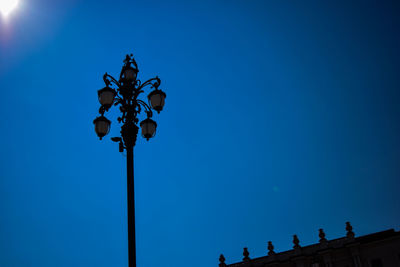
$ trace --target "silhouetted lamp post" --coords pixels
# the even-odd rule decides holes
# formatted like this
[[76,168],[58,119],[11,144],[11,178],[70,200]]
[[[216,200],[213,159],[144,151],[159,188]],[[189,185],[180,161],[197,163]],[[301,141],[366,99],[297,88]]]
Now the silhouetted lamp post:
[[[135,232],[135,214],[134,191],[133,149],[137,137],[139,120],[138,116],[142,111],[146,114],[146,118],[140,122],[142,136],[148,140],[155,136],[157,123],[151,119],[153,115],[152,109],[159,113],[162,110],[165,103],[166,94],[159,89],[161,81],[157,76],[142,83],[137,77],[138,71],[138,67],[132,55],[127,55],[118,80],[106,73],[104,74],[103,79],[105,83],[105,87],[98,91],[98,98],[101,105],[99,111],[100,115],[93,122],[95,126],[95,131],[101,140],[110,131],[111,122],[103,114],[113,106],[118,106],[121,114],[117,121],[122,124],[120,132],[122,136],[110,138],[113,141],[119,143],[119,152],[127,151],[127,187],[128,221],[128,245],[129,267],[136,267]],[[142,100],[138,99],[139,95],[144,92],[145,87],[153,89],[148,96],[148,104]],[[112,84],[117,89],[111,88]]]

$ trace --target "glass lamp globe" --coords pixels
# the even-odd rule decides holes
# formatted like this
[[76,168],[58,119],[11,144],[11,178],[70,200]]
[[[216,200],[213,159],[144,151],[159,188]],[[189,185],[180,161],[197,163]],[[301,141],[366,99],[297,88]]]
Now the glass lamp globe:
[[110,121],[105,117],[103,115],[98,117],[92,122],[95,124],[95,131],[98,136],[100,139],[100,140],[106,135],[107,135],[110,129],[111,121]]
[[166,94],[161,90],[157,89],[154,90],[148,95],[148,99],[150,103],[151,107],[159,113],[162,110],[165,103]]
[[136,80],[137,74],[137,70],[129,66],[125,67],[125,68],[123,72],[125,80],[129,81],[131,82]]
[[149,118],[148,118],[144,120],[140,123],[140,125],[142,132],[142,136],[148,140],[154,136],[155,134],[157,125],[155,121],[154,121]]
[[107,86],[100,90],[98,90],[98,98],[101,105],[106,106],[110,106],[113,104],[116,93],[113,89]]

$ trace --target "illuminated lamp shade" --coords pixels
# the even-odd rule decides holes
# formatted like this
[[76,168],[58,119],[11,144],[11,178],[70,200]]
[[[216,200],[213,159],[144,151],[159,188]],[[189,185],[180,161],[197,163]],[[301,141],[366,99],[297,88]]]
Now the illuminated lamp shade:
[[152,120],[149,118],[148,118],[144,120],[140,123],[140,125],[142,132],[142,136],[148,140],[154,136],[156,132],[156,128],[157,126],[156,122]]
[[165,103],[166,94],[161,90],[157,89],[153,90],[148,96],[148,99],[150,103],[151,107],[159,113],[163,108]]
[[100,140],[106,135],[107,135],[110,129],[111,121],[109,121],[106,117],[102,116],[98,116],[93,122],[95,125],[95,131],[98,136],[100,139]]
[[116,93],[113,89],[107,86],[100,90],[98,90],[98,98],[101,105],[109,107],[113,104]]

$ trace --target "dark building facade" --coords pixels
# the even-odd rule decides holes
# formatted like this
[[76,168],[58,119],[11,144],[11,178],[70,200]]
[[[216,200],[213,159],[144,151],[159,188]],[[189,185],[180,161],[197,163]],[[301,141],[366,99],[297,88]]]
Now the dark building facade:
[[244,257],[242,262],[230,264],[226,264],[224,256],[221,254],[219,267],[400,267],[400,232],[392,229],[367,235],[356,237],[351,226],[347,221],[346,226],[347,233],[345,237],[331,240],[327,240],[322,229],[319,230],[319,243],[302,247],[297,236],[293,235],[293,249],[285,252],[275,253],[274,248],[270,240],[268,243],[268,256],[251,259],[247,248],[244,248],[243,255]]

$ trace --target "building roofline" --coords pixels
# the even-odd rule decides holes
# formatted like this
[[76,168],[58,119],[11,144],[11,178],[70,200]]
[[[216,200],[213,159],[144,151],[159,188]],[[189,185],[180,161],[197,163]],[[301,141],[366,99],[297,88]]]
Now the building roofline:
[[306,257],[315,253],[322,254],[327,251],[339,249],[345,247],[351,247],[352,245],[372,243],[373,242],[384,240],[384,239],[400,237],[400,231],[396,232],[393,228],[388,230],[382,231],[357,237],[354,237],[354,233],[345,237],[329,240],[324,239],[325,241],[319,243],[308,245],[303,247],[299,247],[289,250],[281,252],[276,253],[274,252],[269,255],[246,260],[239,262],[229,264],[221,263],[220,266],[224,266],[231,267],[239,266],[251,263],[263,262],[267,263],[278,262],[283,262],[291,260],[300,257]]

